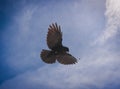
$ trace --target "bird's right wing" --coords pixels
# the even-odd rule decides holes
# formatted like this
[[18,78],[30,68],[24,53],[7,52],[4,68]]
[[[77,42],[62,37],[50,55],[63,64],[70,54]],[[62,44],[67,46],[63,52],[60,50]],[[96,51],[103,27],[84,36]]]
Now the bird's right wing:
[[47,40],[47,44],[50,49],[53,49],[55,47],[63,45],[62,44],[62,34],[60,26],[57,25],[57,23],[50,25],[48,29]]
[[68,64],[73,64],[77,63],[77,59],[70,54],[68,53],[59,53],[61,54],[57,55],[57,60],[59,63],[67,65]]

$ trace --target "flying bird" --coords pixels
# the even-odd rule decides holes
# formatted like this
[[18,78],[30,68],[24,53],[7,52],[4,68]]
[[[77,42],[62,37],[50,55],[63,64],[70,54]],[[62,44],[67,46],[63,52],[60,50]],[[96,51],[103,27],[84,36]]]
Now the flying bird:
[[62,34],[60,26],[56,25],[58,24],[56,23],[49,25],[47,36],[47,43],[48,47],[50,50],[43,49],[40,55],[41,59],[46,63],[51,64],[56,62],[56,59],[59,63],[67,65],[68,64],[73,64],[77,63],[77,59],[70,54],[67,52],[69,52],[69,48],[64,46],[63,47],[62,40]]

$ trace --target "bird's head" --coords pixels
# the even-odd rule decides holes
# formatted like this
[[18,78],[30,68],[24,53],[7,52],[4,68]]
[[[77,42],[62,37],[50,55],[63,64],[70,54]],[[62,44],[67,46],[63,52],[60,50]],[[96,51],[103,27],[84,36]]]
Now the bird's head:
[[69,48],[67,47],[63,47],[64,51],[65,51],[69,52]]

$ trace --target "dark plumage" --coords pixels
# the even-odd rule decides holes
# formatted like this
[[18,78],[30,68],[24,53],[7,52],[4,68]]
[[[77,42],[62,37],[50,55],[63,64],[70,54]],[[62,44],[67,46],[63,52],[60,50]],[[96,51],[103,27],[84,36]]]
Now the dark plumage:
[[49,64],[57,62],[56,61],[56,59],[59,63],[64,64],[75,64],[77,61],[77,59],[70,54],[67,52],[69,52],[69,48],[66,47],[62,45],[62,34],[60,26],[57,25],[57,23],[50,25],[48,29],[47,40],[47,44],[50,50],[47,50],[43,49],[40,55],[42,60],[46,63],[50,63]]

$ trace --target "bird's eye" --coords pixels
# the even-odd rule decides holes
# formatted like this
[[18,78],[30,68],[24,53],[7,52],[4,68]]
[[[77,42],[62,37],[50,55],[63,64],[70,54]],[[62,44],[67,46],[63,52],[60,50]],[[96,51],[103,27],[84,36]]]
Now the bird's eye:
[[55,51],[55,55],[56,54],[59,52]]

